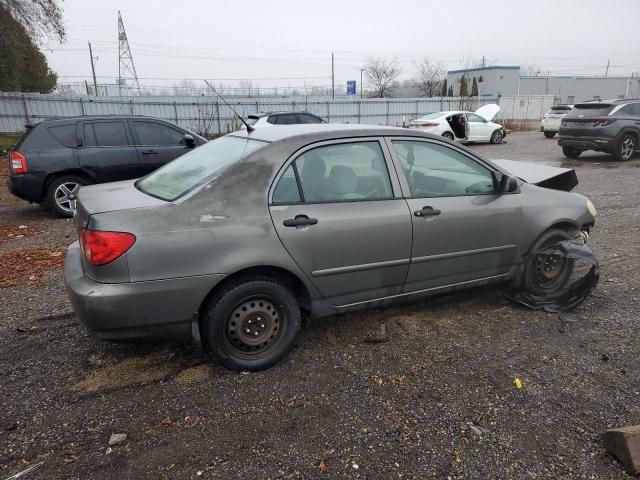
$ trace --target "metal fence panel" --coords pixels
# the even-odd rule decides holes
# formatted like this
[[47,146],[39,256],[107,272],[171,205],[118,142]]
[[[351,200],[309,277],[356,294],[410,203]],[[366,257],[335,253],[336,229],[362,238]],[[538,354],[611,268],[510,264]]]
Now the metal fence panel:
[[[24,131],[26,126],[51,118],[90,115],[145,115],[161,118],[204,134],[216,134],[228,132],[238,123],[232,110],[217,98],[208,96],[191,97],[177,96],[116,97],[70,96],[47,94],[0,93],[0,132],[9,133]],[[229,98],[229,102],[238,113],[243,116],[259,112],[280,111],[308,111],[331,122],[402,126],[418,116],[434,112],[463,109],[473,110],[485,104],[498,102],[502,108],[499,118],[506,120],[538,120],[558,99],[551,95],[493,98],[495,97],[465,98],[451,97],[375,99],[314,97],[306,96],[279,98],[275,97]]]

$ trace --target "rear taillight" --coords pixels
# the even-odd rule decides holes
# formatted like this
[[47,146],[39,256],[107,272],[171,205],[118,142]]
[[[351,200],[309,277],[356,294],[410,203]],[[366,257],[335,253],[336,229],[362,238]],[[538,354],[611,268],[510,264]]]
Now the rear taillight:
[[10,151],[9,154],[9,162],[12,173],[16,174],[20,174],[27,173],[27,160],[24,154],[17,151]]
[[107,264],[115,260],[128,251],[135,242],[136,238],[134,234],[123,232],[117,232],[82,229],[79,237],[81,250],[85,258],[91,265],[98,266]]
[[424,123],[413,125],[417,128],[423,128],[430,127],[434,127],[439,125],[439,123],[435,122],[426,122],[428,123]]
[[594,127],[602,127],[607,126],[613,123],[617,119],[613,118],[607,118],[609,119],[596,120],[593,124]]

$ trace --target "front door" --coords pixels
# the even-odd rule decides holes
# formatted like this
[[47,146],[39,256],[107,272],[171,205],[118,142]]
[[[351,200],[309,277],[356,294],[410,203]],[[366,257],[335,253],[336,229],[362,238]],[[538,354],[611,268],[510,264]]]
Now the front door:
[[183,154],[191,150],[186,144],[183,131],[163,123],[149,120],[132,120],[131,123],[136,140],[136,146],[139,158],[140,166],[139,176],[145,175]]
[[376,138],[367,141],[330,143],[306,150],[289,165],[277,182],[271,196],[270,210],[275,227],[284,246],[292,257],[327,300],[334,305],[341,306],[400,293],[407,274],[411,247],[411,217],[405,200],[401,198],[397,177],[390,176],[382,144]]
[[412,214],[413,226],[413,244],[409,271],[404,292],[417,291],[461,284],[482,279],[496,278],[508,273],[517,259],[517,246],[520,242],[522,215],[519,193],[499,194],[495,192],[490,167],[460,150],[438,142],[404,139],[393,139],[391,143],[398,166],[404,173],[402,181],[410,196],[407,200]]
[[82,140],[82,145],[78,150],[79,161],[82,168],[87,172],[99,183],[131,179],[138,177],[138,155],[129,131],[124,120],[110,120],[106,121],[91,121],[81,122],[79,126]]
[[469,129],[468,132],[469,137],[468,138],[469,141],[489,141],[491,136],[493,132],[493,127],[483,118],[473,113],[467,113],[466,116]]

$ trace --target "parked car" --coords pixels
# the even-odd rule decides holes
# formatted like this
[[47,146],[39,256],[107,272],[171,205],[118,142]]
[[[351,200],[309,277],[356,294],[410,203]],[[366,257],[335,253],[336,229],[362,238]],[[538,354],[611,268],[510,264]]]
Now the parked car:
[[503,126],[492,121],[500,110],[500,106],[496,104],[489,104],[481,107],[474,112],[460,111],[450,111],[431,113],[418,118],[410,123],[410,128],[418,129],[435,135],[439,135],[449,139],[461,142],[489,142],[493,144],[501,143],[507,133]]
[[630,160],[640,144],[640,99],[633,100],[610,100],[578,104],[563,118],[559,131],[559,144],[562,148],[564,155],[570,158],[577,158],[583,151],[593,150],[612,154],[617,161],[625,161]]
[[308,124],[327,123],[322,118],[307,112],[271,112],[248,115],[246,120],[248,124],[256,128],[277,125]]
[[573,108],[573,105],[553,105],[550,109],[544,116],[541,122],[540,130],[546,138],[553,138],[559,130],[562,118]]
[[28,128],[9,155],[10,174],[7,181],[10,192],[16,196],[33,203],[47,203],[53,213],[64,218],[73,215],[72,202],[81,186],[137,178],[143,176],[195,147],[206,143],[205,139],[190,131],[159,119],[143,116],[87,116],[46,120]]
[[[588,198],[568,191],[577,183],[574,170],[510,162],[507,169],[445,139],[416,130],[387,127],[326,124],[239,131],[214,140],[138,180],[83,187],[78,196],[76,217],[79,240],[69,246],[65,260],[65,283],[78,318],[99,338],[113,340],[156,337],[193,338],[225,366],[239,370],[257,370],[269,367],[283,357],[294,344],[303,312],[314,318],[487,283],[514,281],[538,295],[557,291],[571,273],[571,262],[535,261],[526,254],[539,247],[575,237],[594,226],[595,210]],[[529,176],[545,188],[523,181]]]

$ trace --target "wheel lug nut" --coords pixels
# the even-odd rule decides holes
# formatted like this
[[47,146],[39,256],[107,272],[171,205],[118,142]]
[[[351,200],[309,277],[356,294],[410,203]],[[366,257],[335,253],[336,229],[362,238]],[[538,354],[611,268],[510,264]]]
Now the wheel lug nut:
[[265,328],[265,324],[261,324],[260,327],[264,329]]
[[251,331],[248,327],[245,331],[247,334],[251,333]]

